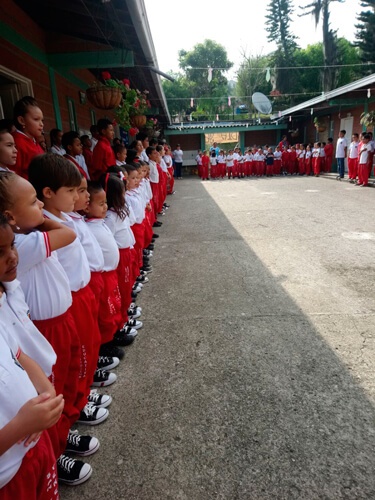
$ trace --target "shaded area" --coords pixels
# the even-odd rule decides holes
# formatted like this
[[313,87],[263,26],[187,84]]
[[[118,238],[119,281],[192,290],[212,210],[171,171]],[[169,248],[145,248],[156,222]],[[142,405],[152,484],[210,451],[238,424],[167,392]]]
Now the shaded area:
[[[154,259],[154,272],[139,301],[143,307],[145,327],[118,370],[119,380],[109,391],[114,398],[108,421],[91,432],[101,439],[101,450],[89,460],[95,471],[89,482],[75,489],[62,488],[62,498],[105,499],[257,499],[375,498],[375,463],[374,408],[371,402],[373,384],[366,382],[366,392],[361,386],[358,372],[371,379],[372,332],[375,320],[372,315],[361,317],[362,327],[349,315],[314,317],[314,324],[287,292],[284,283],[292,272],[291,264],[285,256],[285,276],[275,276],[242,237],[225,215],[235,219],[247,203],[235,186],[225,187],[226,199],[220,199],[222,210],[199,181],[191,179],[177,183],[177,194],[171,198],[172,206],[161,229]],[[304,205],[304,194],[293,195],[294,186],[290,183],[289,201],[272,202],[274,231],[281,224],[290,224],[291,212]],[[259,220],[243,218],[243,235],[253,231],[255,247],[263,228]],[[312,241],[315,235],[303,223],[291,226],[290,231],[305,231]],[[265,192],[273,192],[279,179],[272,183],[253,185],[249,190],[262,186]],[[306,298],[306,302],[321,291],[319,281]],[[314,211],[314,205],[305,199],[305,212]],[[264,209],[261,203],[254,199],[253,211]],[[286,246],[284,251],[298,254],[298,249]],[[320,179],[308,187],[319,187],[318,182],[332,184]],[[325,217],[316,216],[317,224]],[[369,354],[363,351],[366,341]],[[323,227],[326,234],[332,229]]]

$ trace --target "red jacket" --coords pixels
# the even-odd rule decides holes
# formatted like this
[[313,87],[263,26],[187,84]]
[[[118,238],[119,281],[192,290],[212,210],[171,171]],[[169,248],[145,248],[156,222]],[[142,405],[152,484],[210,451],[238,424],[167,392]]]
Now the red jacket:
[[46,153],[45,152],[38,143],[21,132],[17,131],[13,133],[15,144],[17,151],[17,158],[15,166],[11,166],[11,170],[14,170],[17,174],[26,179],[28,179],[28,168],[31,161],[35,156]]
[[108,139],[104,137],[100,137],[93,151],[92,163],[91,168],[89,172],[91,180],[98,180],[102,174],[107,172],[108,167],[116,165],[116,158],[114,152]]

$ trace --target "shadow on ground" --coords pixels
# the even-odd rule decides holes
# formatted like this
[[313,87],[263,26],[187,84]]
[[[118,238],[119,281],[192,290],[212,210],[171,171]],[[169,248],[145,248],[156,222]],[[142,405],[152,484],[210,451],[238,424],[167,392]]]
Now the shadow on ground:
[[95,471],[89,483],[73,489],[62,488],[62,498],[147,500],[272,499],[375,499],[375,460],[374,407],[357,380],[316,330],[308,318],[234,228],[200,182],[189,179],[177,183],[175,196],[169,198],[172,206],[164,219],[154,257],[154,271],[138,302],[143,306],[145,326],[118,371],[119,381],[109,389],[114,398],[109,420],[91,432],[101,439],[101,450],[89,460]]

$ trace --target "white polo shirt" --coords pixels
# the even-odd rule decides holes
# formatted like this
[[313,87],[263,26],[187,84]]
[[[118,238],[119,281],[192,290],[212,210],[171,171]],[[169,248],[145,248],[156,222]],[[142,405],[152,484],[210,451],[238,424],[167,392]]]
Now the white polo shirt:
[[151,182],[154,183],[158,183],[159,181],[159,173],[155,162],[151,160],[149,160],[150,172],[149,177]]
[[51,375],[53,366],[56,362],[56,355],[52,347],[45,337],[42,335],[31,320],[29,308],[25,301],[24,293],[18,280],[14,280],[11,282],[2,282],[6,291],[0,298],[0,320],[6,324],[12,336],[17,342],[24,353],[37,362],[48,378]]
[[339,138],[337,141],[336,150],[336,158],[345,158],[345,148],[347,148],[347,140],[344,136],[343,138]]
[[140,194],[137,190],[128,190],[130,191],[126,191],[125,197],[128,204],[132,209],[135,217],[135,223],[141,224],[145,217],[144,205]]
[[[59,249],[56,251],[58,258],[68,277],[70,285],[72,291],[76,292],[88,285],[91,278],[90,268],[87,257],[78,237],[76,237],[74,241],[68,245]],[[75,224],[69,215],[62,213],[64,220],[60,219],[43,208],[43,213],[47,218],[58,222],[65,225],[74,231],[75,231]]]
[[368,161],[369,157],[369,153],[371,153],[371,146],[370,142],[368,143],[364,143],[362,144],[361,149],[359,153],[359,164],[366,164]]
[[95,272],[102,272],[104,265],[104,259],[102,251],[96,239],[88,227],[83,216],[75,212],[68,213],[74,224],[74,228],[76,233],[85,252],[89,265],[90,271]]
[[112,233],[114,237],[117,244],[118,248],[132,248],[135,243],[135,238],[130,226],[130,221],[127,215],[123,221],[113,210],[109,209],[107,213],[105,220],[106,225],[108,226]]
[[32,320],[42,320],[54,318],[63,314],[68,310],[72,303],[72,299],[69,281],[67,276],[62,266],[57,257],[56,251],[51,253],[49,241],[48,232],[43,232],[35,231],[26,235],[20,234],[15,234],[15,245],[19,254],[18,275],[25,296],[26,302],[30,308],[30,315]]
[[111,271],[117,269],[119,262],[119,252],[117,244],[115,240],[111,231],[106,224],[104,219],[85,219],[89,229],[92,233],[96,239],[102,251],[104,259],[104,264],[103,271]]
[[352,159],[354,159],[358,158],[359,150],[358,151],[359,143],[359,142],[352,141],[350,144],[349,149],[348,157]]
[[[20,355],[21,351],[15,338],[12,337],[6,324],[0,321],[0,398],[1,402],[0,409],[0,428],[2,428],[7,424],[15,417],[22,406],[28,401],[38,395],[36,390],[26,372],[17,360]],[[21,465],[24,457],[29,450],[36,445],[35,441],[25,448],[23,441],[22,443],[14,445],[5,452],[0,458],[0,490],[15,476]]]

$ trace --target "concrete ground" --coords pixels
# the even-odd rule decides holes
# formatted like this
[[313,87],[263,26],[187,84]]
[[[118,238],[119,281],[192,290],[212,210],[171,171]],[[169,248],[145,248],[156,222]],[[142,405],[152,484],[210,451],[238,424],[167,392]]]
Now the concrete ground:
[[88,431],[100,439],[101,449],[86,460],[95,468],[91,480],[75,488],[61,487],[62,499],[190,500],[337,499],[375,499],[375,385],[374,381],[375,255],[374,190],[320,178],[290,177],[200,182],[196,177],[176,182],[176,195],[168,198],[171,206],[161,226],[153,260],[154,270],[138,301],[143,307],[144,327],[116,372],[119,380],[106,391],[114,397],[108,421]]

